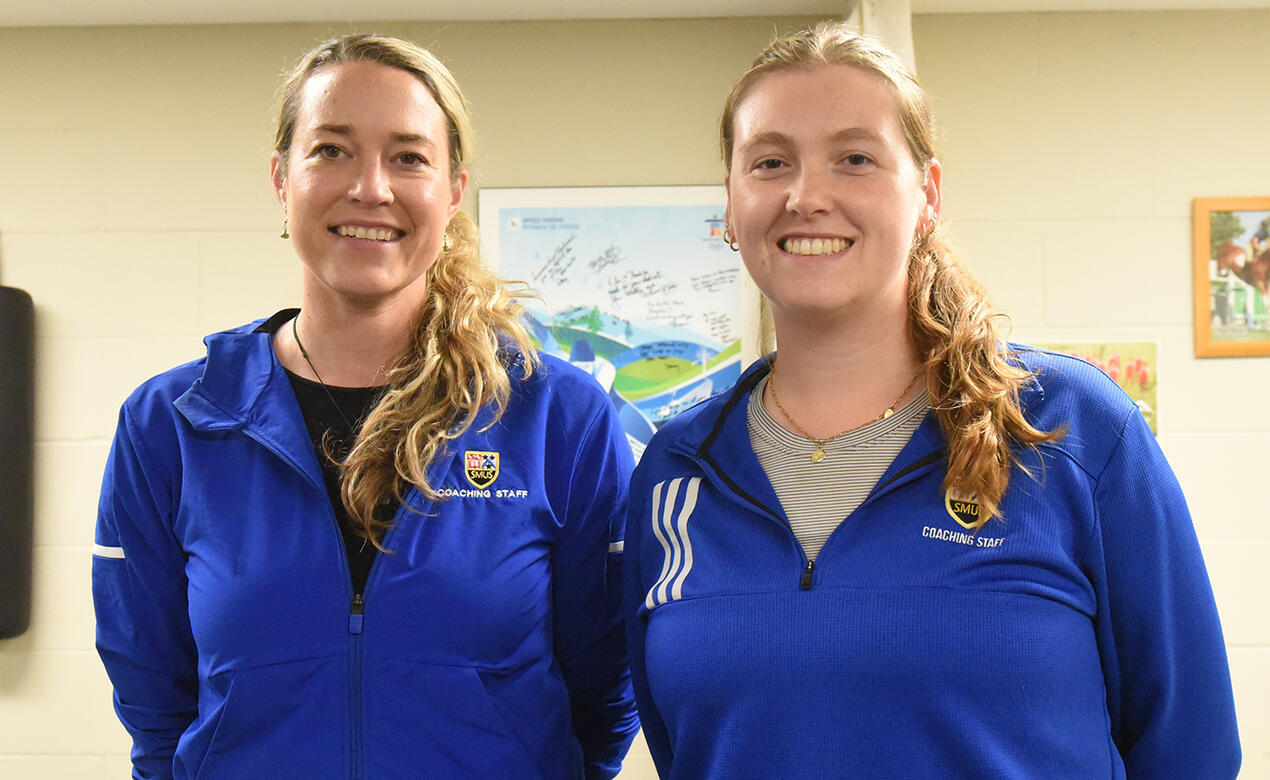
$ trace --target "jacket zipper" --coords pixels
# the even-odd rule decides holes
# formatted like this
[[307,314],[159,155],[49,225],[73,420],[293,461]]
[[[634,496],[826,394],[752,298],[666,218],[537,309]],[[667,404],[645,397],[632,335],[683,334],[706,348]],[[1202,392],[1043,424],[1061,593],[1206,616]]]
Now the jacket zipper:
[[362,658],[361,645],[364,616],[364,599],[362,593],[356,593],[350,605],[349,632],[351,638],[350,663],[350,775],[353,780],[360,780],[364,775],[363,767],[362,722]]
[[358,593],[353,596],[350,608],[349,633],[352,635],[360,635],[362,631],[364,616],[364,599],[362,593]]
[[808,559],[803,571],[800,584],[801,590],[810,590],[813,585],[813,579],[815,568],[815,561]]
[[[354,780],[361,780],[365,777],[363,685],[363,638],[366,592],[369,588],[382,558],[381,553],[373,560],[362,592],[355,592],[350,603],[348,629],[350,637],[349,689],[350,701],[350,777]],[[352,590],[352,576],[347,564],[347,553],[343,536],[339,529],[337,521],[332,514],[332,528],[338,537],[341,553],[341,561]],[[383,540],[386,545],[391,538],[400,518],[395,516],[394,522]],[[400,506],[397,511],[398,515],[403,511]],[[411,500],[408,493],[405,501]]]

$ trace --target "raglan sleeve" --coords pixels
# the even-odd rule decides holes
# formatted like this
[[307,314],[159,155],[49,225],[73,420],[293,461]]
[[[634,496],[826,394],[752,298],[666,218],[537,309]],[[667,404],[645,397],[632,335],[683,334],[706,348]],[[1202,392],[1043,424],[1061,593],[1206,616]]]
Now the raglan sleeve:
[[96,646],[113,686],[115,711],[132,738],[133,778],[172,778],[173,758],[178,739],[197,716],[197,658],[188,615],[185,557],[172,528],[174,494],[173,463],[155,460],[147,450],[147,438],[139,428],[125,404],[107,463],[99,503],[92,567],[92,586],[97,625]]
[[1099,595],[1098,640],[1104,670],[1112,734],[1130,778],[1179,777],[1232,778],[1237,775],[1241,757],[1228,663],[1217,609],[1195,531],[1180,485],[1143,417],[1134,409],[1129,412],[1118,442],[1097,480],[1095,495],[1099,529],[1086,556]]
[[572,464],[567,482],[566,533],[554,547],[552,563],[556,656],[572,701],[573,729],[582,747],[587,780],[614,778],[639,727],[630,681],[621,611],[621,575],[628,482],[633,465],[632,451],[610,402],[596,389],[597,402],[580,438],[570,440]]
[[660,777],[668,777],[672,756],[671,744],[666,727],[650,692],[645,657],[646,621],[647,615],[644,603],[649,584],[643,568],[643,552],[651,528],[648,482],[645,476],[646,460],[635,471],[632,481],[626,528],[627,549],[623,575],[624,583],[623,603],[632,680],[644,739]]

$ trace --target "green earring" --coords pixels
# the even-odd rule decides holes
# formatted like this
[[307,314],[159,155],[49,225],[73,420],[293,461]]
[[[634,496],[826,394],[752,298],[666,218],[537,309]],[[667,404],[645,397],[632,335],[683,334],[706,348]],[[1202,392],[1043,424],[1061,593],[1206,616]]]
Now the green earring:
[[285,239],[289,239],[288,220],[287,216],[284,214],[281,233],[279,238]]

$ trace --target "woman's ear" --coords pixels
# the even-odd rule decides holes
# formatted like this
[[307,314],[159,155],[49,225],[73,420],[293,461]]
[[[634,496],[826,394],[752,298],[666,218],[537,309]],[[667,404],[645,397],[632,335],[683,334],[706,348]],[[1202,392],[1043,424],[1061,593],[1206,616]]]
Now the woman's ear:
[[285,191],[285,168],[280,154],[275,150],[270,157],[270,180],[276,197],[285,210],[287,205]]
[[459,210],[461,206],[466,188],[469,181],[469,174],[466,169],[462,169],[452,183],[452,195],[451,202],[448,214],[448,219],[452,219]]
[[933,216],[932,221],[937,220],[941,212],[942,206],[942,167],[937,158],[932,157],[927,164],[923,185],[923,189],[926,195],[928,209],[933,210]]
[[731,215],[730,184],[730,171],[725,177],[723,182],[725,199],[725,213],[724,217],[725,223],[725,227],[730,229],[732,224]]

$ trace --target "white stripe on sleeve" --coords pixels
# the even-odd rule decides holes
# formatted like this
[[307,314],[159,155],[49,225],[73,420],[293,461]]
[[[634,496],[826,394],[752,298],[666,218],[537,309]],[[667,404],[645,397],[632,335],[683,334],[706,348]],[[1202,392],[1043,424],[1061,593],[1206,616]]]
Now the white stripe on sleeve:
[[668,599],[668,589],[671,578],[678,572],[682,558],[682,549],[680,541],[676,535],[673,521],[673,512],[683,478],[672,479],[662,514],[662,529],[670,542],[670,559],[665,569],[665,573],[658,583],[655,592],[655,603],[665,604]]
[[684,504],[679,514],[678,521],[678,536],[683,548],[683,565],[678,575],[673,579],[670,591],[670,599],[675,600],[682,598],[682,590],[683,582],[693,567],[693,556],[692,547],[688,533],[688,520],[695,509],[701,478],[695,477],[689,481]]
[[663,550],[664,556],[662,569],[654,585],[647,593],[645,603],[646,609],[650,610],[656,605],[654,596],[658,584],[667,574],[669,569],[671,556],[671,548],[660,526],[659,517],[662,492],[665,482],[659,482],[654,486],[651,504],[651,524],[654,534]]

